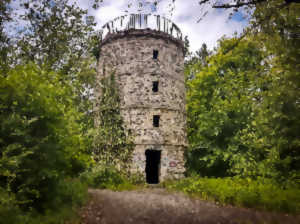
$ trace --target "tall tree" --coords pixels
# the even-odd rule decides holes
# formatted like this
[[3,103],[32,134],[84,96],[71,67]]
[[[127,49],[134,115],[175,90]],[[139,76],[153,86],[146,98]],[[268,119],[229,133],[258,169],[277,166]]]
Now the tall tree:
[[295,180],[299,179],[300,168],[298,164],[300,160],[299,146],[300,109],[298,101],[300,97],[299,92],[300,77],[298,72],[282,60],[283,55],[276,55],[273,49],[268,47],[269,42],[261,42],[261,38],[265,38],[265,34],[261,33],[254,37],[249,35],[242,38],[234,38],[230,40],[221,40],[217,52],[209,58],[209,66],[205,67],[187,82],[188,128],[188,134],[191,147],[189,164],[191,169],[206,175],[244,175],[253,177],[260,176],[271,177],[281,181],[290,179]]
[[88,15],[87,11],[80,8],[76,3],[69,0],[44,0],[40,1],[32,0],[22,0],[20,6],[24,11],[19,20],[26,21],[23,29],[16,38],[17,43],[18,63],[22,64],[32,62],[39,65],[48,71],[54,71],[61,75],[61,83],[72,84],[77,94],[73,96],[79,110],[87,115],[84,118],[83,124],[91,127],[93,122],[91,114],[92,108],[91,96],[93,92],[94,82],[96,71],[96,57],[93,55],[98,46],[100,39],[94,29],[95,25],[94,18]]
[[69,78],[75,78],[71,76],[80,70],[81,61],[90,55],[92,47],[91,41],[92,33],[95,23],[93,17],[87,15],[87,11],[80,8],[75,3],[71,4],[69,0],[51,0],[53,1],[43,0],[38,2],[34,0],[26,0],[22,5],[25,10],[23,17],[29,24],[25,27],[27,28],[22,34],[23,38],[19,43],[18,42],[23,60],[32,61],[40,65],[45,65],[51,69],[69,76]]
[[[190,80],[194,78],[196,74],[200,72],[202,70],[208,65],[208,60],[209,56],[213,53],[209,50],[208,51],[207,45],[204,43],[203,43],[200,49],[194,53],[192,52],[190,52],[188,57],[185,62],[185,68],[184,72],[186,83]],[[188,88],[188,85],[186,85],[186,88]]]
[[0,70],[6,70],[8,65],[8,57],[10,46],[10,41],[5,31],[5,27],[6,23],[12,20],[11,14],[11,10],[9,7],[10,0],[4,0],[0,2]]
[[[66,186],[62,185],[66,178],[76,176],[87,164],[90,157],[86,152],[85,136],[82,133],[82,125],[78,122],[82,115],[71,102],[75,93],[73,87],[69,85],[62,85],[60,81],[60,75],[40,69],[37,65],[30,64],[23,66],[17,66],[6,73],[0,73],[0,172],[0,213],[16,207],[20,207],[26,211],[36,211],[45,212],[56,207],[60,200],[57,200]],[[67,182],[68,190],[72,189]]]
[[[209,66],[204,67],[191,79],[187,83],[188,88],[187,97],[188,127],[188,136],[191,147],[190,158],[190,165],[195,167],[189,167],[205,175],[225,175],[242,174],[244,170],[235,169],[242,165],[245,169],[249,168],[250,163],[254,158],[249,156],[252,152],[238,139],[241,133],[253,119],[252,110],[252,105],[256,103],[252,98],[258,92],[257,79],[257,73],[263,73],[263,68],[261,64],[263,57],[263,52],[261,52],[257,43],[246,39],[242,41],[238,38],[220,40],[219,47],[214,55],[209,58]],[[198,67],[198,63],[194,66]]]

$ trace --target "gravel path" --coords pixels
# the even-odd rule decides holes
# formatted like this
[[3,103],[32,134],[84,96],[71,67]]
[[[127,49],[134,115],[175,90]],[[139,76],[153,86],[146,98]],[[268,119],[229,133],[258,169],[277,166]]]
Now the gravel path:
[[300,216],[295,216],[263,212],[259,212],[254,210],[234,207],[222,207],[218,206],[213,203],[196,199],[192,199],[182,194],[176,193],[169,193],[162,189],[147,189],[139,191],[131,191],[115,192],[108,190],[98,190],[90,189],[89,192],[91,198],[88,204],[81,210],[80,214],[82,218],[82,224],[153,224],[192,224],[196,223],[201,224],[249,224],[254,223],[263,224],[300,224]]

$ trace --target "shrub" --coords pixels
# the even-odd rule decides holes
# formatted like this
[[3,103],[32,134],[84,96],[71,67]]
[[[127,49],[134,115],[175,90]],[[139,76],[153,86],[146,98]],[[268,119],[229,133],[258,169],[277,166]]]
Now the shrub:
[[117,191],[124,190],[131,190],[136,188],[137,186],[135,185],[140,185],[144,183],[145,182],[141,181],[141,177],[137,174],[132,174],[134,175],[129,176],[124,173],[120,172],[119,170],[112,166],[106,166],[99,164],[97,164],[92,168],[88,171],[82,173],[80,177],[81,181],[86,183],[91,187],[103,189],[109,189]]
[[17,201],[15,199],[14,194],[10,193],[4,189],[0,187],[0,224],[9,223],[23,223],[25,217],[22,213],[22,212],[17,205]]
[[72,87],[66,84],[61,84],[60,77],[54,73],[46,72],[34,65],[17,66],[6,74],[0,74],[0,187],[1,191],[0,210],[9,209],[13,213],[18,210],[31,213],[44,214],[53,209],[57,209],[67,202],[79,202],[82,198],[77,197],[73,191],[77,189],[83,192],[83,187],[74,181],[68,185],[64,185],[65,180],[75,176],[83,169],[89,160],[85,152],[84,138],[81,133],[81,126],[77,121],[81,119],[81,114],[77,111],[73,101],[75,97]]
[[49,191],[50,196],[54,198],[45,208],[43,213],[40,213],[35,210],[25,211],[20,208],[18,201],[14,200],[14,194],[10,194],[6,191],[0,188],[0,224],[17,224],[21,223],[26,224],[37,224],[41,223],[46,224],[56,224],[60,223],[63,224],[67,221],[77,219],[76,211],[80,205],[81,205],[86,201],[87,197],[87,185],[76,179],[69,179],[60,182],[56,192]]

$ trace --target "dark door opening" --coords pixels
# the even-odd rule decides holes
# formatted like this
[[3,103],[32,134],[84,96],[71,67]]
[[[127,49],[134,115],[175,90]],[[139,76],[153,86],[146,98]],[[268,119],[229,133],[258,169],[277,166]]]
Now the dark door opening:
[[158,184],[159,182],[159,171],[160,165],[161,151],[155,150],[146,150],[145,155],[146,153],[146,179],[147,183],[152,184]]
[[158,59],[158,54],[159,54],[158,50],[153,50],[153,59]]

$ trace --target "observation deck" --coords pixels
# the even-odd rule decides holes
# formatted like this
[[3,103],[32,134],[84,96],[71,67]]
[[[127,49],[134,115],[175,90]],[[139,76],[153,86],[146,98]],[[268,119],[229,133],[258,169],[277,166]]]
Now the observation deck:
[[144,33],[150,34],[150,33],[158,35],[167,37],[173,40],[178,43],[183,41],[183,36],[181,31],[177,25],[169,19],[159,15],[145,14],[132,14],[120,16],[110,21],[103,25],[100,32],[101,42],[104,43],[109,39],[115,36],[115,37],[133,30],[137,31],[140,30],[146,32],[136,32],[139,33]]

